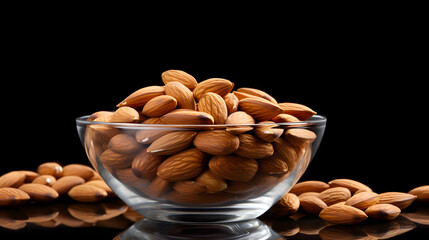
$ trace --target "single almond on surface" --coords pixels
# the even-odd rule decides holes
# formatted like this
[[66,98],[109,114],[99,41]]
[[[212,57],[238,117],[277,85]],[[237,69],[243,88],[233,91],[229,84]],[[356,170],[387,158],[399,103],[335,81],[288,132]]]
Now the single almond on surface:
[[109,149],[117,153],[126,154],[132,154],[141,148],[141,144],[138,143],[134,136],[133,136],[126,134],[121,133],[116,135],[111,138],[108,144]]
[[394,205],[398,207],[402,210],[406,208],[413,203],[417,196],[411,194],[399,192],[387,192],[379,194],[379,203],[382,204],[387,203],[385,204],[390,204]]
[[408,194],[411,194],[417,196],[416,201],[424,202],[428,202],[429,200],[429,185],[425,185],[423,186],[417,187],[409,191]]
[[290,190],[291,193],[294,193],[299,196],[300,195],[307,192],[315,192],[319,193],[329,188],[329,184],[326,183],[322,181],[312,180],[308,180],[310,181],[304,181],[296,183]]
[[364,190],[372,192],[371,188],[370,188],[364,184],[354,180],[350,179],[334,179],[328,183],[332,189],[332,187],[344,187],[349,189],[352,194],[359,190],[364,189]]
[[312,196],[310,195],[304,196],[304,195],[298,197],[300,201],[300,211],[312,215],[317,215],[324,209],[328,207],[326,204],[326,203],[316,196]]
[[37,169],[37,172],[41,175],[51,175],[55,177],[56,178],[60,178],[63,174],[63,169],[61,165],[55,162],[45,162],[47,163],[40,164]]
[[14,188],[21,186],[24,182],[26,178],[26,174],[22,172],[17,171],[13,171],[3,174],[0,178],[0,187],[16,187]]
[[139,121],[140,116],[138,112],[134,108],[126,106],[124,107],[120,107],[112,114],[110,118],[110,122],[117,123],[131,123]]
[[23,184],[23,185],[19,187],[19,189],[25,192],[30,196],[31,200],[42,201],[51,201],[57,198],[58,198],[59,194],[52,188],[48,186],[42,184],[34,183],[29,183],[27,184]]
[[82,202],[97,202],[102,200],[108,196],[106,195],[108,195],[106,191],[98,187],[92,185],[86,184],[80,184],[82,185],[77,185],[72,188],[68,193],[68,196],[77,201]]
[[0,206],[13,206],[20,205],[24,203],[30,199],[30,196],[25,192],[21,190],[15,188],[9,187],[1,187],[0,190]]
[[246,182],[251,180],[256,173],[258,169],[258,163],[255,159],[246,158],[234,155],[220,155],[218,156],[213,156],[209,162],[209,167],[213,174],[218,177],[221,178],[233,181],[237,181]]
[[274,153],[274,149],[271,143],[267,142],[264,141],[250,134],[240,134],[239,136],[238,134],[239,140],[239,145],[238,149],[233,153],[237,155],[248,158],[258,159],[270,157]]
[[86,180],[88,180],[93,176],[95,172],[91,167],[81,164],[69,164],[63,167],[63,176],[78,176]]
[[339,202],[346,201],[351,197],[351,193],[347,188],[343,187],[333,187],[335,188],[330,188],[323,191],[319,194],[319,198],[322,200],[329,206]]
[[262,121],[270,120],[279,114],[283,112],[283,111],[278,105],[271,102],[267,100],[259,98],[246,98],[239,101],[239,110],[243,111],[252,116],[255,120]]
[[354,224],[359,223],[366,219],[368,216],[361,210],[351,206],[345,205],[334,205],[336,206],[331,206],[324,209],[320,212],[319,217],[326,221],[330,223],[337,224]]
[[253,88],[240,88],[236,90],[236,93],[240,94],[241,93],[245,93],[254,96],[259,97],[274,103],[277,104],[277,101],[271,96],[267,93],[261,90]]
[[285,193],[280,200],[271,207],[270,212],[271,212],[277,216],[289,216],[295,214],[298,210],[300,206],[300,201],[298,197],[295,194],[291,193]]
[[199,175],[203,171],[206,154],[202,152],[195,148],[192,148],[173,155],[169,157],[158,167],[157,174],[159,176],[165,180],[175,182],[189,180]]
[[59,195],[64,195],[72,188],[77,185],[79,185],[85,183],[85,180],[82,178],[78,176],[64,176],[57,180],[52,186],[53,189],[57,191]]
[[165,92],[166,94],[175,98],[177,102],[177,108],[180,109],[185,109],[196,110],[196,102],[193,96],[193,94],[191,90],[180,82],[170,82],[165,85]]
[[364,210],[373,205],[377,204],[379,201],[379,197],[377,193],[371,192],[361,192],[354,195],[350,198],[347,200],[345,204],[348,205],[355,207],[359,209]]
[[159,117],[171,111],[176,108],[177,104],[177,100],[173,97],[168,95],[162,95],[155,97],[148,101],[143,108],[142,112],[145,116],[150,117]]
[[166,94],[165,93],[164,88],[163,86],[149,86],[140,89],[134,92],[127,97],[116,106],[118,107],[127,106],[139,109],[143,107],[149,100],[157,96]]
[[201,96],[198,103],[198,107],[199,111],[208,113],[209,114],[214,117],[214,123],[217,124],[224,124],[228,116],[228,110],[225,102],[223,98],[219,95],[215,93],[211,92],[207,92]]
[[316,114],[316,112],[304,105],[296,103],[283,102],[278,104],[283,110],[283,113],[289,114],[294,116],[298,118],[298,119],[302,121],[306,120]]
[[236,136],[224,130],[214,130],[212,131],[202,131],[197,134],[193,142],[194,146],[201,151],[211,154],[216,155],[226,155],[234,152],[238,149],[239,145],[239,138]]
[[188,125],[199,124],[212,124],[214,123],[214,119],[210,114],[203,112],[191,110],[176,110],[170,112],[166,114],[161,117],[161,121],[165,122],[167,124],[184,124]]
[[227,184],[223,179],[216,176],[210,171],[212,170],[206,170],[206,171],[202,173],[197,177],[195,181],[200,184],[203,185],[208,193],[213,193],[220,192],[226,189],[227,188]]
[[162,81],[167,85],[168,83],[176,81],[179,82],[191,90],[193,90],[198,84],[198,83],[194,77],[188,73],[185,72],[180,70],[166,70],[168,71],[164,71],[161,75]]
[[197,85],[193,91],[193,96],[194,94],[195,99],[199,100],[204,93],[211,92],[218,94],[222,97],[226,96],[229,92],[230,93],[234,86],[234,83],[226,79],[220,78],[211,78],[201,82]]
[[245,126],[249,124],[250,125],[255,124],[254,120],[251,116],[246,113],[242,111],[236,111],[228,116],[225,122],[225,124],[230,124],[245,125],[243,126],[235,126],[227,127],[227,131],[233,134],[240,134],[249,131],[250,131],[254,128],[251,126]]
[[390,204],[376,204],[367,208],[365,212],[368,216],[368,217],[381,220],[392,220],[396,218],[401,212],[401,209],[394,205]]
[[165,135],[161,137],[156,140],[147,148],[147,152],[157,155],[169,155],[177,153],[183,150],[189,146],[192,142],[197,134],[197,132],[193,131],[175,131],[177,132],[172,132]]

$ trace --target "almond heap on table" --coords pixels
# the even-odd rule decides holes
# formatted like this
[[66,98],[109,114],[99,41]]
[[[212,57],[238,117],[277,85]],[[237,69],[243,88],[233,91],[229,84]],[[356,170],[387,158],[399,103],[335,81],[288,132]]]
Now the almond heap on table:
[[362,183],[349,179],[336,179],[327,183],[320,181],[307,181],[299,182],[270,209],[270,212],[278,216],[290,216],[298,212],[310,215],[315,215],[330,223],[337,224],[353,224],[361,222],[368,218],[383,220],[393,220],[406,208],[411,205],[414,201],[425,202],[429,202],[429,185],[417,187],[411,190],[407,193],[399,192],[387,192],[378,194],[372,191],[372,189]]
[[69,197],[80,202],[98,202],[108,197],[114,197],[116,196],[95,170],[88,166],[80,164],[71,164],[63,166],[55,162],[47,162],[38,166],[37,171],[21,170],[13,171],[3,174],[0,178],[0,206],[14,206],[23,204],[30,201],[43,202],[49,202],[61,197]]
[[[186,204],[215,204],[257,196],[268,190],[283,180],[298,167],[301,160],[311,158],[311,144],[318,136],[309,128],[287,128],[278,123],[305,121],[317,113],[303,104],[285,102],[279,103],[271,96],[262,90],[251,88],[239,88],[234,91],[234,83],[224,78],[210,78],[199,82],[191,75],[181,70],[169,70],[162,73],[163,86],[147,86],[133,92],[119,103],[115,111],[97,111],[87,119],[95,123],[88,126],[85,133],[85,146],[90,160],[95,167],[101,162],[104,168],[121,181],[143,193],[146,197]],[[122,123],[132,123],[141,125],[140,129],[119,125],[97,124],[97,122]],[[163,127],[149,127],[162,123]]]

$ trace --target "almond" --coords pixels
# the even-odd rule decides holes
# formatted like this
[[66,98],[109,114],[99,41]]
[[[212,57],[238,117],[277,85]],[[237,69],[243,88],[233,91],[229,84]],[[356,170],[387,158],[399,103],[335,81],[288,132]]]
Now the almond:
[[326,183],[322,181],[311,180],[307,181],[299,182],[292,187],[290,191],[291,193],[295,193],[296,195],[300,195],[307,192],[315,192],[319,193],[329,188],[329,184]]
[[275,104],[277,104],[277,101],[271,96],[265,92],[261,90],[253,88],[240,88],[235,92],[242,93],[246,93],[250,95],[262,98],[271,102]]
[[0,190],[0,206],[13,206],[20,205],[24,203],[30,199],[30,196],[25,192],[21,190],[15,188],[9,187],[1,187]]
[[235,112],[236,112],[238,108],[238,104],[239,100],[233,93],[228,93],[224,98],[224,100],[226,104],[228,111],[228,115],[230,115]]
[[243,111],[250,115],[256,120],[263,121],[270,120],[274,117],[283,112],[283,110],[277,105],[267,100],[259,98],[246,98],[239,101],[239,110]]
[[169,191],[171,186],[170,182],[158,176],[151,182],[150,187],[150,191],[149,196],[157,198],[165,194]]
[[298,166],[299,162],[298,154],[297,153],[293,146],[289,144],[286,140],[282,138],[277,138],[272,144],[274,148],[274,152],[273,157],[279,158],[287,163],[289,170],[289,172],[291,172]]
[[[114,112],[108,111],[100,111],[96,112],[90,115],[90,117],[86,120],[90,121],[94,121],[96,119],[106,119],[106,122],[109,122],[110,121],[110,118],[113,113]],[[108,118],[109,120],[107,120]]]
[[168,70],[164,72],[163,72],[161,76],[163,82],[167,85],[168,83],[176,81],[179,82],[191,90],[193,90],[198,84],[195,78],[191,75],[183,71],[179,70]]
[[50,175],[41,175],[39,176],[32,181],[32,183],[37,183],[49,186],[51,186],[56,182],[56,178]]
[[293,122],[297,122],[301,121],[297,118],[291,115],[283,113],[279,114],[278,115],[273,117],[272,120],[273,121],[277,123]]
[[205,112],[213,116],[215,125],[216,124],[224,124],[228,116],[228,110],[226,104],[224,100],[221,96],[217,94],[212,92],[209,92],[204,94],[200,97],[198,105],[199,111]]
[[212,124],[214,123],[214,119],[210,114],[203,112],[191,110],[183,110],[179,111],[175,110],[162,116],[160,120],[164,122],[167,124],[186,124],[190,125],[199,124]]
[[258,169],[258,164],[256,160],[233,155],[221,155],[217,156],[213,156],[209,162],[209,167],[213,174],[218,177],[221,178],[233,181],[237,181],[246,182],[250,181],[256,173]]
[[336,206],[331,206],[324,209],[320,212],[319,217],[326,221],[330,223],[337,224],[356,224],[361,222],[367,218],[368,216],[361,210],[351,206],[345,205],[334,205]]
[[87,182],[84,184],[95,186],[102,189],[106,191],[108,195],[108,197],[112,197],[116,196],[116,195],[107,184],[104,180],[92,180]]
[[268,142],[272,142],[279,138],[283,134],[284,130],[284,129],[279,128],[275,128],[279,126],[273,123],[275,122],[271,121],[261,121],[258,126],[255,127],[254,132],[255,135],[264,141]]
[[197,177],[195,181],[200,184],[204,186],[208,193],[213,193],[220,192],[226,189],[227,188],[227,184],[223,179],[218,177],[213,174],[211,170],[207,170],[201,174]]
[[142,112],[145,116],[150,117],[159,117],[171,111],[176,108],[177,104],[177,100],[173,97],[168,95],[162,95],[155,97],[148,101],[143,108]]
[[195,131],[175,131],[177,132],[172,132],[165,135],[161,137],[156,140],[147,148],[147,152],[157,155],[169,155],[177,153],[189,147],[197,134]]
[[134,92],[127,97],[117,105],[117,107],[128,106],[133,108],[140,109],[151,99],[157,96],[166,94],[165,93],[164,88],[163,86],[149,86],[140,89]]
[[132,154],[137,151],[141,148],[141,146],[136,140],[134,136],[131,136],[127,134],[126,134],[121,133],[116,135],[111,138],[108,144],[109,149],[117,153],[124,154]]
[[242,111],[236,111],[228,116],[225,122],[225,124],[238,125],[245,125],[243,126],[235,126],[227,127],[227,131],[233,134],[240,134],[249,131],[250,131],[254,128],[251,126],[244,126],[246,125],[250,125],[255,124],[254,120],[251,116],[246,113]]
[[194,148],[189,149],[173,155],[168,158],[158,167],[157,174],[159,176],[165,180],[170,181],[177,182],[182,181],[189,180],[199,175],[203,170],[204,166],[205,154],[202,152]]
[[80,184],[82,185],[77,185],[72,188],[68,193],[68,196],[77,201],[82,202],[97,202],[102,200],[108,196],[106,195],[108,195],[106,191],[98,187],[92,185],[84,184]]
[[59,194],[52,188],[48,186],[42,184],[34,183],[27,183],[19,187],[19,189],[25,192],[30,196],[31,200],[41,201],[43,202],[47,201],[51,201],[57,198],[58,198]]
[[111,116],[110,118],[110,122],[117,123],[129,123],[138,122],[140,117],[139,113],[134,109],[135,108],[124,106],[126,107],[121,107],[116,110]]
[[368,191],[372,192],[371,188],[370,188],[364,184],[350,179],[336,179],[329,182],[330,187],[344,187],[349,189],[352,194],[359,190],[364,189]]
[[308,196],[299,196],[300,204],[300,211],[301,211],[307,214],[314,215],[319,215],[320,212],[324,209],[328,207],[325,202],[321,200],[321,199],[315,196],[311,196],[307,195]]
[[290,144],[296,147],[301,147],[304,145],[312,143],[316,138],[316,134],[313,132],[309,130],[300,128],[293,128],[286,130],[286,131],[284,136]]
[[236,136],[224,130],[214,130],[212,131],[202,131],[197,134],[193,142],[194,146],[199,150],[210,154],[217,155],[226,155],[234,152],[238,149],[239,145],[239,138]]
[[379,194],[379,203],[382,204],[390,204],[394,205],[398,207],[402,210],[406,208],[413,203],[417,196],[411,194],[399,192],[387,192]]
[[82,178],[78,176],[64,176],[57,180],[52,186],[53,189],[58,192],[59,195],[64,195],[72,188],[77,185],[79,185],[85,183],[85,180]]
[[[157,128],[155,128],[148,126],[147,128],[140,130],[136,131],[135,137],[137,141],[138,142],[144,144],[149,144],[151,143],[160,137],[172,131],[173,130],[167,129],[162,129],[161,127]],[[166,123],[162,122],[160,118],[149,118],[142,122],[142,124],[151,124],[149,125],[156,124],[164,124]]]
[[250,134],[240,134],[239,136],[238,134],[239,140],[239,145],[238,149],[233,153],[235,154],[243,157],[257,159],[270,157],[274,153],[274,149],[271,143],[263,141],[256,137]]
[[429,185],[427,185],[423,186],[417,187],[409,191],[408,194],[411,194],[417,196],[416,201],[425,202],[429,202]]
[[56,178],[60,178],[63,174],[63,169],[61,165],[55,162],[47,162],[38,166],[37,171],[40,175],[51,175],[55,177]]
[[14,187],[16,188],[22,185],[24,182],[26,178],[26,174],[22,172],[17,171],[13,171],[2,175],[0,178],[0,187]]
[[335,188],[330,188],[325,190],[320,193],[319,198],[322,200],[329,206],[339,202],[346,201],[351,197],[351,193],[349,189],[342,187],[333,187]]
[[274,213],[277,216],[289,216],[295,214],[298,210],[300,206],[300,201],[298,197],[295,194],[291,193],[285,193],[280,200],[271,207],[270,212]]
[[30,183],[36,178],[39,176],[40,176],[40,174],[34,171],[24,170],[20,170],[16,172],[21,172],[25,174],[26,176],[25,181],[23,182],[27,183]]
[[352,196],[352,197],[347,200],[345,204],[348,205],[355,207],[359,209],[364,210],[373,205],[377,204],[379,201],[379,197],[377,193],[371,192],[362,192]]
[[392,220],[396,218],[401,212],[401,209],[394,205],[390,204],[376,204],[367,208],[365,212],[368,216],[368,217],[381,220]]
[[261,159],[258,160],[259,166],[259,171],[262,173],[270,175],[279,175],[284,174],[288,172],[288,167],[286,162],[279,158],[274,156],[275,157],[272,156],[267,158]]
[[[126,168],[131,166],[133,155],[118,153],[113,151],[109,149],[108,149],[102,153],[99,158],[99,159],[103,164],[105,167],[114,168]],[[87,172],[88,176],[88,178],[84,178],[87,180],[93,176],[89,177],[90,172]],[[77,175],[81,177],[83,176],[81,175]]]
[[204,93],[211,92],[218,94],[222,97],[224,97],[229,93],[230,93],[234,86],[234,84],[230,81],[226,79],[218,78],[210,78],[199,83],[193,91],[193,96],[194,94],[195,99],[199,100]]
[[189,180],[187,181],[183,181],[175,183],[174,184],[173,186],[174,190],[180,193],[185,194],[196,194],[206,192],[206,186],[201,183],[195,181]]
[[90,179],[94,175],[95,171],[90,167],[85,165],[79,164],[69,164],[63,167],[63,176],[78,176],[86,180]]
[[282,108],[283,112],[284,113],[292,115],[298,118],[299,120],[304,121],[316,114],[316,112],[306,106],[301,104],[295,103],[283,102],[285,103],[279,103],[278,105]]
[[132,162],[132,170],[135,175],[140,178],[148,179],[152,179],[156,176],[157,170],[159,166],[162,162],[164,160],[164,156],[160,156],[149,153],[148,153],[146,149],[144,149],[135,156]]
[[186,86],[179,82],[170,82],[165,85],[165,93],[170,96],[174,97],[177,101],[177,108],[181,109],[185,109],[196,110],[196,102],[193,96],[193,95],[192,91],[187,88]]

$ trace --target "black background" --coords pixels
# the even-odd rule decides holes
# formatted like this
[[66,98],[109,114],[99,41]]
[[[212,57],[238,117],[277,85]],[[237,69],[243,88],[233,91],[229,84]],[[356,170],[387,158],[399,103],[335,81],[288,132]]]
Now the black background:
[[75,118],[101,110],[114,110],[117,103],[139,88],[151,85],[162,85],[161,72],[170,69],[181,69],[191,74],[199,81],[214,77],[226,78],[234,82],[236,87],[254,87],[268,92],[280,102],[298,102],[306,105],[328,118],[327,127],[320,148],[302,179],[327,181],[337,178],[351,178],[365,183],[377,192],[394,191],[407,191],[418,186],[428,184],[427,166],[427,62],[428,50],[424,32],[418,25],[418,16],[412,19],[376,19],[364,22],[361,16],[356,19],[314,19],[307,21],[282,22],[280,17],[264,23],[256,21],[234,23],[225,28],[215,22],[198,26],[198,21],[192,20],[193,25],[171,21],[162,26],[155,27],[149,23],[131,26],[131,21],[111,25],[76,21],[77,17],[62,21],[30,19],[9,28],[3,38],[8,43],[3,45],[2,118],[3,154],[0,173],[21,169],[35,170],[39,164],[49,161],[89,164],[76,130]]

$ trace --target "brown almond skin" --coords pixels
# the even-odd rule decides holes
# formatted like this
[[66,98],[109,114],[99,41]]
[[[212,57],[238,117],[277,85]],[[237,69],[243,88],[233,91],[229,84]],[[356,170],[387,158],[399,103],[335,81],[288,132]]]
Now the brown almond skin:
[[[99,158],[99,159],[103,164],[104,166],[117,169],[118,168],[126,168],[131,166],[133,157],[132,155],[118,153],[109,149],[108,149],[102,153]],[[88,174],[89,176],[89,171]],[[88,177],[87,180],[89,179]]]
[[192,148],[173,155],[168,158],[159,166],[157,171],[157,175],[167,181],[176,182],[184,181],[189,180],[197,176],[203,171],[205,160],[206,155],[202,152],[195,148]]
[[223,98],[219,95],[215,93],[209,92],[204,94],[203,94],[200,99],[198,105],[199,111],[205,112],[213,116],[215,125],[216,124],[224,124],[228,116],[228,110],[225,102]]
[[309,192],[315,192],[319,193],[329,188],[329,184],[326,183],[322,181],[312,180],[308,180],[310,181],[305,181],[299,182],[292,187],[290,191],[291,193],[295,193],[297,195],[301,195],[302,193]]
[[345,204],[348,205],[355,207],[359,209],[364,210],[373,205],[377,204],[379,201],[379,197],[377,193],[371,192],[361,192],[354,195],[350,198],[347,200]]
[[267,93],[261,90],[253,88],[240,88],[236,90],[236,92],[241,93],[245,93],[254,96],[259,97],[274,103],[275,104],[277,104],[277,101],[271,96]]
[[141,148],[141,146],[137,141],[134,136],[131,136],[127,134],[126,134],[121,133],[116,135],[111,138],[108,144],[109,149],[117,153],[124,154],[132,154]]
[[195,99],[199,100],[204,93],[211,92],[218,94],[222,97],[224,97],[229,93],[230,93],[234,86],[234,83],[226,79],[220,78],[210,78],[199,83],[193,91],[193,96],[194,94]]
[[146,103],[142,111],[143,114],[148,117],[159,117],[171,111],[176,108],[177,104],[177,100],[173,97],[168,95],[161,95],[156,97],[155,97]]
[[214,124],[214,119],[210,114],[203,112],[191,110],[184,110],[178,109],[181,111],[175,110],[170,112],[164,115],[160,118],[164,123],[169,124],[183,124],[187,125],[191,124]]
[[47,162],[38,166],[37,171],[40,175],[51,175],[55,177],[56,178],[60,178],[63,174],[63,169],[61,165],[55,162]]
[[175,131],[177,132],[172,132],[165,135],[161,137],[156,140],[147,148],[147,152],[156,155],[169,155],[177,153],[189,147],[197,134],[197,132],[193,131]]
[[166,94],[175,98],[177,102],[177,108],[180,109],[185,109],[196,110],[196,102],[193,96],[193,94],[191,90],[186,87],[186,86],[179,82],[170,82],[165,85],[165,92]]
[[425,185],[423,186],[417,187],[409,191],[408,194],[411,194],[417,196],[417,197],[416,201],[425,202],[429,202],[429,185]]
[[326,221],[330,223],[337,224],[356,224],[361,222],[367,218],[368,216],[361,210],[351,206],[345,205],[334,205],[336,206],[331,206],[324,209],[320,212],[319,217]]
[[215,130],[211,131],[202,131],[197,134],[193,142],[194,146],[201,151],[211,154],[216,155],[225,155],[230,154],[236,151],[239,147],[239,138],[236,136],[226,131],[222,130]]
[[322,200],[329,206],[339,202],[346,201],[351,197],[351,193],[350,192],[347,188],[341,187],[333,187],[335,188],[330,188],[321,192],[318,197]]
[[69,164],[63,167],[63,176],[77,176],[81,177],[86,180],[88,180],[93,177],[95,172],[91,167],[81,164]]
[[263,141],[257,137],[254,136],[250,134],[240,134],[239,136],[238,134],[239,140],[239,145],[238,149],[233,153],[235,154],[242,157],[258,159],[265,158],[272,156],[274,152],[274,149],[271,143]]
[[319,198],[316,196],[312,196],[308,195],[306,196],[299,196],[300,204],[300,211],[312,215],[317,215],[324,209],[328,207],[325,202],[324,202]]
[[387,192],[379,194],[379,203],[383,204],[384,203],[390,204],[394,205],[398,207],[402,210],[406,208],[413,203],[417,196],[411,194],[399,192]]
[[294,116],[298,118],[299,120],[304,121],[316,114],[316,112],[310,108],[304,105],[296,103],[283,102],[278,104],[283,110],[283,113],[289,114]]
[[51,187],[59,193],[59,195],[64,195],[72,188],[77,185],[79,185],[85,183],[85,180],[82,178],[78,176],[64,176],[56,181]]
[[372,192],[371,188],[370,188],[364,184],[354,180],[350,179],[334,179],[327,184],[329,184],[331,188],[336,187],[344,187],[349,189],[352,194],[359,190],[364,189],[368,191]]
[[68,192],[68,196],[77,201],[82,202],[97,202],[102,200],[107,197],[108,193],[104,190],[95,186],[86,184],[82,184],[80,185],[75,186]]
[[272,119],[279,114],[281,114],[283,111],[279,106],[271,102],[264,99],[258,98],[246,98],[239,101],[239,111],[243,111],[252,116],[255,120],[262,121],[270,120]]
[[235,112],[236,112],[238,108],[238,104],[239,100],[233,93],[228,93],[224,98],[224,100],[227,106],[228,111],[228,115],[230,115]]
[[125,106],[123,107],[119,107],[110,117],[109,122],[120,123],[129,123],[138,122],[140,117],[139,113],[133,108],[131,107]]
[[10,187],[3,187],[1,188],[0,189],[0,206],[13,206],[20,205],[24,203],[30,199],[30,196],[25,192],[19,189]]
[[175,81],[179,82],[191,90],[193,90],[198,84],[198,83],[194,77],[188,73],[184,71],[178,70],[166,70],[168,71],[164,71],[161,75],[162,80],[166,85],[171,82],[175,82]]
[[291,193],[287,193],[282,196],[282,197],[278,202],[271,207],[270,212],[274,213],[277,216],[289,216],[295,214],[298,210],[300,206],[300,201],[298,197],[295,194]]
[[0,187],[16,187],[14,188],[21,186],[24,182],[26,178],[26,174],[22,172],[17,171],[13,171],[8,173],[3,174],[0,178]]
[[165,93],[164,88],[163,86],[149,86],[137,90],[124,99],[124,100],[117,105],[117,107],[128,106],[133,108],[140,109],[151,99],[157,96],[166,94]]
[[48,186],[42,184],[34,183],[29,183],[23,185],[19,187],[19,189],[25,192],[30,196],[31,200],[41,201],[44,202],[51,201],[57,198],[58,198],[59,194],[52,188]]
[[135,175],[140,178],[148,179],[148,180],[152,179],[156,176],[157,170],[159,166],[163,161],[165,157],[163,156],[156,155],[149,153],[144,149],[135,156],[132,162],[132,170],[134,174]]
[[233,155],[221,155],[217,156],[213,156],[209,162],[209,167],[213,174],[218,177],[229,180],[234,181],[246,182],[251,180],[256,173],[258,169],[258,164],[256,160],[248,158],[244,158],[239,156]]
[[367,208],[365,212],[368,216],[368,217],[381,220],[392,220],[396,218],[401,213],[401,209],[394,205],[390,204],[376,204]]
[[209,193],[213,193],[220,192],[226,189],[227,188],[227,184],[223,179],[216,176],[209,170],[207,170],[201,174],[196,178],[196,182],[204,186],[207,192]]

